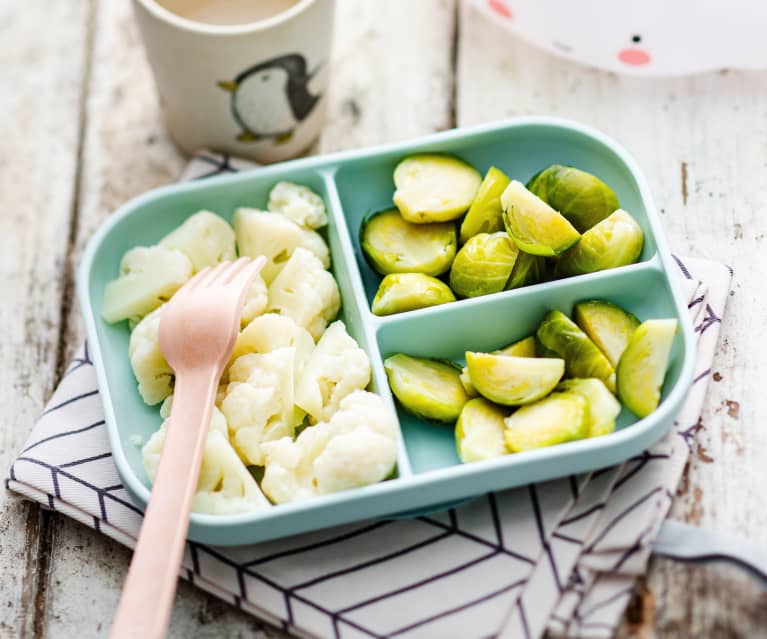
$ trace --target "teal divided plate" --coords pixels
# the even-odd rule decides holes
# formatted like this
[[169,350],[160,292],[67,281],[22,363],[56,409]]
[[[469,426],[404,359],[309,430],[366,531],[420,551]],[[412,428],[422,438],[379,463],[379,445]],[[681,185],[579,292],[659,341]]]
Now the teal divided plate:
[[[379,392],[398,414],[400,427],[397,477],[378,484],[247,514],[223,516],[192,514],[189,537],[195,541],[221,545],[246,544],[363,519],[414,513],[483,493],[613,465],[641,452],[667,432],[680,408],[694,371],[694,340],[685,302],[677,288],[676,274],[645,179],[628,153],[601,133],[572,122],[536,116],[441,133],[416,140],[384,146],[298,160],[226,176],[168,186],[147,193],[122,206],[101,227],[87,246],[78,275],[79,295],[98,378],[114,460],[126,488],[137,503],[146,506],[150,492],[139,449],[132,441],[137,434],[144,442],[161,423],[158,407],[145,406],[138,393],[127,355],[129,334],[126,323],[110,326],[99,316],[106,283],[116,276],[122,254],[132,246],[153,244],[199,209],[209,209],[228,219],[239,206],[264,207],[271,187],[280,179],[306,184],[324,197],[330,215],[327,237],[343,302],[342,318],[350,332],[371,357],[373,374],[372,390]],[[367,212],[391,207],[393,167],[406,155],[426,151],[455,153],[484,173],[492,164],[522,182],[550,163],[570,164],[598,175],[616,191],[622,206],[637,219],[645,234],[644,250],[637,264],[387,317],[374,317],[368,307],[381,278],[365,263],[357,240],[360,223]],[[640,421],[624,409],[614,434],[466,465],[460,463],[455,450],[453,427],[422,422],[395,405],[386,380],[382,359],[394,353],[461,360],[466,350],[490,351],[533,333],[545,312],[554,308],[570,314],[574,303],[591,298],[608,298],[642,318],[677,317],[682,327],[674,346],[659,409]]]

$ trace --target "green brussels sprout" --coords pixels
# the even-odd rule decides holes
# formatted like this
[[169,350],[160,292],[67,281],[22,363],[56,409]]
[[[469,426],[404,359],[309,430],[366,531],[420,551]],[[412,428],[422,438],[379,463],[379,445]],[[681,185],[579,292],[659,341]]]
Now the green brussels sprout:
[[621,405],[600,379],[594,378],[580,379],[563,380],[557,387],[557,391],[576,393],[584,397],[589,402],[589,437],[594,437],[612,433],[615,429],[615,420],[621,412]]
[[405,219],[413,223],[443,222],[457,219],[469,208],[479,189],[483,177],[472,167],[457,157],[446,155],[422,154],[407,157],[398,164],[394,172],[395,191],[393,200]]
[[618,395],[623,404],[641,419],[653,412],[659,404],[661,392],[678,323],[676,319],[655,319],[643,322],[634,332],[620,359],[617,370]]
[[479,393],[486,398],[498,404],[509,406],[521,405],[533,402],[548,394],[560,380],[564,374],[565,362],[558,358],[533,358],[474,352],[466,352],[466,360],[470,381]]
[[468,366],[464,366],[459,377],[460,381],[468,395],[473,398],[478,396],[479,394],[474,386],[471,381],[468,370]]
[[396,208],[372,214],[363,223],[360,230],[360,245],[368,261],[375,270],[384,275],[392,273],[421,273],[433,276],[440,275],[448,270],[455,256],[457,239],[454,223],[413,224],[405,220]]
[[469,399],[459,379],[460,369],[453,365],[440,361],[413,357],[403,354],[396,354],[385,359],[384,365],[392,392],[402,405],[409,411],[418,417],[430,420],[451,423],[457,420],[464,405]]
[[545,202],[525,188],[520,182],[513,180],[502,194],[501,201],[505,228],[521,251],[535,255],[550,257],[559,255],[577,243],[581,236],[568,220]]
[[546,278],[546,262],[545,258],[520,251],[511,274],[504,289],[509,290],[541,282]]
[[449,278],[450,286],[455,293],[463,297],[474,297],[502,291],[511,273],[519,251],[504,231],[491,234],[483,233],[471,237],[458,252],[453,262]]
[[615,371],[603,353],[571,319],[559,311],[553,310],[546,314],[537,331],[537,337],[543,347],[556,353],[566,361],[566,377],[586,378],[595,377],[601,379],[612,392],[615,388]]
[[456,445],[458,454],[462,462],[467,463],[489,459],[501,456],[508,452],[504,434],[504,419],[506,415],[503,409],[482,398],[476,398],[470,400],[465,404],[457,422],[455,430]]
[[589,435],[589,402],[580,394],[569,392],[555,392],[541,400],[520,408],[505,420],[506,429],[505,436],[508,449],[512,452],[522,452],[546,447],[584,438]]
[[535,339],[535,357],[552,358],[556,358],[560,357],[558,353],[546,347],[540,340],[536,334]]
[[613,367],[617,368],[620,357],[624,351],[633,333],[641,322],[632,314],[609,301],[597,300],[590,300],[576,304],[573,313],[573,318],[576,323],[600,349],[605,355]]
[[500,197],[511,180],[504,173],[495,167],[491,167],[486,174],[474,199],[461,225],[459,240],[461,244],[465,244],[469,238],[481,233],[492,233],[504,230]]
[[643,244],[643,232],[635,220],[626,212],[619,209],[584,233],[579,243],[562,255],[555,263],[555,275],[562,277],[594,272],[635,263],[641,255]]
[[[501,355],[521,357],[536,357],[536,341],[533,335],[513,343],[501,349],[492,352],[493,355]],[[460,375],[460,379],[466,391],[470,396],[475,397],[479,395],[470,378],[467,366],[464,366]]]
[[430,276],[419,273],[398,273],[386,275],[383,279],[372,302],[371,309],[374,314],[380,316],[394,314],[427,307],[438,305],[455,301],[455,296],[449,287],[440,280]]
[[568,219],[579,232],[583,233],[615,211],[620,206],[617,197],[611,188],[594,175],[572,167],[555,164],[536,174],[528,183],[527,188]]
[[515,342],[505,347],[494,352],[493,354],[501,354],[510,356],[525,357],[536,357],[536,341],[534,336],[530,336]]

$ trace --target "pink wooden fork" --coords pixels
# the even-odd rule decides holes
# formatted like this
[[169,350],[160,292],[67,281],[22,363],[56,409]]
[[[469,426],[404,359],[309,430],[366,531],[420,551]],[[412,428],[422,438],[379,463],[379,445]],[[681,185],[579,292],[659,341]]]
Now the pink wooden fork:
[[151,495],[110,635],[111,639],[158,639],[165,636],[169,622],[189,523],[189,515],[199,476],[203,452],[220,377],[231,354],[238,332],[242,308],[251,283],[266,262],[261,256],[253,261],[243,258],[200,271],[174,295],[163,312],[159,329],[160,349],[176,376],[173,402],[162,453]]

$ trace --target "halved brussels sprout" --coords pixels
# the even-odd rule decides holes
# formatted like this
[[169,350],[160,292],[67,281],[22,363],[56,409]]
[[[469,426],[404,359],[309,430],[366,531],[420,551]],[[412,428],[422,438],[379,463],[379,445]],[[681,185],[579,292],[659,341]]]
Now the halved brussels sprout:
[[584,378],[595,377],[600,378],[612,392],[615,388],[615,371],[603,353],[575,323],[560,311],[552,310],[547,313],[539,327],[536,335],[542,346],[549,351],[553,351],[565,360],[568,377]]
[[505,420],[506,428],[505,435],[507,446],[511,452],[520,452],[542,448],[587,437],[589,432],[589,402],[579,394],[568,392],[556,392],[541,400],[520,408]]
[[373,313],[380,316],[394,314],[426,307],[438,305],[455,301],[455,296],[449,287],[440,280],[430,276],[419,273],[387,274],[382,281],[374,298],[371,307]]
[[477,193],[482,179],[480,174],[468,164],[454,156],[430,154],[422,154],[407,157],[398,164],[394,172],[395,191],[393,200],[405,219],[414,223],[442,222],[453,220],[459,217],[469,208]]
[[223,261],[236,259],[235,244],[235,233],[231,226],[222,218],[210,211],[199,211],[185,220],[185,222],[162,238],[159,245],[165,248],[179,250],[187,256],[193,265],[194,273],[208,266],[213,266]]
[[625,406],[640,418],[647,416],[657,408],[678,323],[676,319],[655,319],[645,321],[636,329],[619,361],[617,372],[618,395]]
[[579,243],[561,256],[557,261],[555,267],[555,275],[563,277],[599,271],[635,263],[640,257],[643,245],[643,231],[630,214],[619,209],[584,233]]
[[509,290],[529,285],[538,283],[544,280],[546,276],[546,261],[543,257],[520,251],[515,262],[512,272],[506,284],[505,289]]
[[589,438],[603,435],[613,432],[615,428],[615,421],[621,410],[621,405],[600,379],[594,378],[565,379],[557,387],[557,391],[572,392],[580,395],[589,401]]
[[576,323],[600,349],[605,355],[613,367],[617,367],[619,360],[636,328],[640,325],[640,321],[632,314],[611,302],[600,300],[590,300],[576,304],[573,313],[573,318]]
[[583,233],[619,208],[619,202],[613,190],[598,178],[590,173],[571,167],[555,164],[545,169],[532,178],[526,187],[568,219],[579,232]]
[[504,231],[491,234],[483,233],[471,237],[458,252],[453,262],[450,273],[450,286],[455,293],[463,297],[474,297],[502,291],[512,271],[519,252],[517,248]]
[[454,223],[413,224],[405,220],[397,209],[390,209],[372,215],[363,222],[360,231],[360,242],[362,250],[373,268],[378,272],[385,275],[391,273],[421,273],[434,276],[444,273],[449,269],[456,252],[456,232]]
[[505,228],[521,250],[530,254],[550,257],[559,255],[578,242],[581,236],[568,220],[545,202],[525,188],[520,182],[513,180],[502,194],[501,199]]
[[469,238],[481,233],[492,233],[504,230],[500,197],[511,180],[504,173],[495,167],[491,167],[486,174],[460,228],[460,243],[465,244]]
[[535,336],[530,336],[515,342],[505,347],[494,352],[494,354],[501,354],[510,356],[525,357],[536,357],[536,343]]
[[[536,357],[536,341],[534,336],[530,336],[509,345],[501,349],[492,352],[491,354],[521,357]],[[469,376],[468,367],[464,366],[460,375],[460,379],[466,391],[470,396],[475,397],[479,395]],[[557,357],[555,353],[553,357]]]
[[403,354],[397,354],[385,359],[384,365],[392,392],[402,405],[413,414],[424,419],[451,423],[457,420],[464,405],[469,399],[459,379],[460,369],[453,365],[440,361],[414,357]]
[[479,394],[474,386],[471,381],[468,370],[468,366],[464,366],[459,377],[460,381],[468,395],[473,398],[479,396]]
[[470,399],[464,406],[455,428],[456,445],[459,458],[465,463],[485,460],[501,456],[508,452],[504,435],[506,411],[482,398]]
[[468,351],[466,355],[467,367],[471,383],[482,396],[496,403],[508,406],[528,404],[547,395],[563,377],[565,366],[564,360],[556,358],[533,358],[474,352]]
[[102,316],[109,324],[128,319],[140,319],[170,299],[173,294],[192,276],[193,266],[189,258],[180,251],[159,246],[136,247],[126,252],[121,259],[119,277],[109,282],[105,287],[102,308]]

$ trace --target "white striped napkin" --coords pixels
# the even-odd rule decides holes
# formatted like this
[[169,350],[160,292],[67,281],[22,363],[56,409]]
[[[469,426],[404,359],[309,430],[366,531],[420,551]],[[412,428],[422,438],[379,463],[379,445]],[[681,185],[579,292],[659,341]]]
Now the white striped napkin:
[[[611,637],[632,593],[635,577],[645,571],[652,543],[666,515],[695,437],[732,272],[719,263],[694,259],[677,259],[698,341],[696,380],[674,427],[665,438],[649,450],[617,467],[483,496],[444,513],[396,521],[368,521],[251,546],[222,549],[189,542],[181,576],[238,607],[299,636],[326,638],[434,638],[538,637],[548,630],[552,636]],[[95,375],[86,344],[77,354],[8,474],[7,487],[96,529],[130,547],[134,546],[142,515],[124,491],[111,457]],[[184,176],[188,180],[247,167],[247,163],[203,153],[194,159]]]

